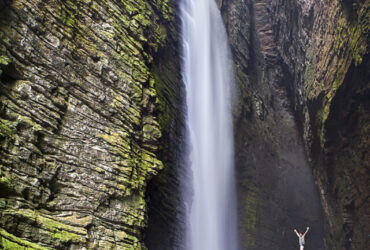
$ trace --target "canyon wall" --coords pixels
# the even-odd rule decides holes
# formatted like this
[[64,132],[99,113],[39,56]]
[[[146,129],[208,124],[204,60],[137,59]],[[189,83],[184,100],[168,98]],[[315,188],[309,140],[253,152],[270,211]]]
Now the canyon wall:
[[[369,203],[368,199],[369,173],[368,153],[369,149],[369,69],[367,44],[369,40],[369,1],[299,1],[267,0],[243,1],[231,0],[219,2],[227,26],[234,55],[236,78],[239,89],[238,99],[235,105],[237,165],[241,222],[241,240],[244,247],[250,249],[290,249],[296,244],[292,229],[298,227],[301,232],[307,224],[312,227],[307,237],[307,244],[315,249],[324,248],[323,238],[327,249],[365,249],[369,242]],[[319,190],[319,196],[314,185],[314,181]],[[325,235],[322,227],[325,222]]]
[[[92,1],[88,0],[68,1],[51,0],[43,1],[35,0],[29,1],[1,1],[0,18],[0,155],[0,249],[112,249],[145,249],[144,232],[148,224],[147,207],[148,196],[146,191],[149,181],[162,170],[168,172],[168,166],[177,151],[171,147],[182,136],[175,131],[181,121],[181,99],[178,94],[181,87],[176,41],[174,6],[173,1],[114,1]],[[176,186],[177,176],[173,176],[172,183],[166,183],[167,189]],[[161,59],[160,51],[168,52]],[[173,207],[172,218],[177,213]]]
[[[183,100],[185,93],[180,74],[178,44],[179,21],[175,14],[178,1],[160,0],[99,1],[83,0],[73,1],[51,0],[7,0],[0,3],[0,248],[9,249],[25,248],[36,249],[182,249],[184,237],[184,203],[180,193],[181,184],[190,183],[191,176],[184,164],[184,120]],[[369,116],[369,57],[368,53],[370,10],[369,0],[218,0],[218,5],[225,21],[233,54],[237,89],[234,103],[236,167],[239,194],[240,238],[242,250],[294,249],[299,242],[292,229],[304,230],[306,226],[312,227],[305,240],[312,249],[365,249],[369,244]]]
[[366,249],[370,243],[369,213],[370,209],[369,195],[370,177],[369,151],[370,97],[369,31],[370,25],[370,1],[324,1],[317,3],[314,7],[314,23],[311,37],[306,50],[306,56],[304,84],[304,106],[303,133],[316,179],[319,188],[326,219],[326,240],[328,249]]
[[[224,14],[234,57],[237,90],[235,108],[236,167],[239,195],[240,233],[242,249],[292,249],[298,246],[298,240],[293,230],[304,231],[308,225],[312,230],[306,238],[307,244],[316,249],[324,249],[323,216],[319,196],[305,151],[304,143],[296,119],[293,100],[296,82],[299,77],[284,60],[286,55],[293,66],[299,65],[303,68],[304,56],[303,51],[299,49],[303,42],[296,37],[304,23],[294,19],[303,14],[297,4],[291,1],[224,1],[221,10]],[[292,52],[289,56],[284,53]]]

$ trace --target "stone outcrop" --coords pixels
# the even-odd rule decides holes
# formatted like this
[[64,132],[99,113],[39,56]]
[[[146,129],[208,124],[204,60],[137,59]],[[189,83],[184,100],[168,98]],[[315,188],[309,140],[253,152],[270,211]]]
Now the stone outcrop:
[[164,148],[169,146],[167,137],[172,136],[173,144],[180,135],[174,130],[179,126],[171,114],[180,115],[181,100],[170,99],[181,85],[177,60],[177,56],[167,57],[164,65],[153,65],[161,62],[159,50],[167,50],[169,55],[176,55],[173,1],[130,1],[104,1],[15,0],[1,1],[0,26],[0,145],[0,248],[12,249],[25,247],[39,249],[144,249],[143,232],[147,225],[147,203],[146,188],[149,182],[164,166],[172,156],[165,158]]

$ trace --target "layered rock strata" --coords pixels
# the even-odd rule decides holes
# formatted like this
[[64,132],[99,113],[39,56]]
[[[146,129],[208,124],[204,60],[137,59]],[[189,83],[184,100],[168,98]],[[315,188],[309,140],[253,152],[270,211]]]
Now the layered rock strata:
[[[160,91],[166,88],[175,88],[181,85],[175,72],[179,72],[176,62],[177,58],[171,58],[174,64],[153,68],[153,62],[158,62],[158,49],[169,44],[167,37],[176,35],[174,28],[173,2],[167,1],[121,1],[111,0],[103,1],[15,0],[2,3],[0,17],[0,82],[1,86],[0,107],[0,229],[0,248],[69,249],[144,249],[143,232],[147,225],[147,211],[146,188],[150,179],[164,168],[161,138],[162,133],[171,134],[166,127],[171,127],[169,116],[174,109]],[[167,72],[167,78],[161,76],[162,70]]]

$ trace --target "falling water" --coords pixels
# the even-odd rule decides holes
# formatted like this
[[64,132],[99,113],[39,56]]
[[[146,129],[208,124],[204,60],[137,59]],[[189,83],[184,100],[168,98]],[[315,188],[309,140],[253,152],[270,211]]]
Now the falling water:
[[218,9],[214,0],[182,0],[180,7],[182,23],[182,36],[183,54],[182,71],[187,93],[186,101],[188,110],[187,121],[189,132],[189,143],[192,147],[190,155],[193,178],[193,195],[189,215],[187,249],[196,250],[237,250],[236,205],[234,176],[232,116],[231,111],[231,90],[233,86],[232,63],[225,29]]

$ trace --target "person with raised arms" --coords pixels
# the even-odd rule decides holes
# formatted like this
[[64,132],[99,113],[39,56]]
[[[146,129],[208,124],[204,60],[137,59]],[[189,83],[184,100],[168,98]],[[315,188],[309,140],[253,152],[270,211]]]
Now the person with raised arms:
[[307,227],[305,232],[303,235],[300,231],[299,233],[295,228],[294,231],[297,235],[299,239],[299,242],[300,250],[304,250],[305,240],[304,238],[308,231],[309,231],[309,227]]

